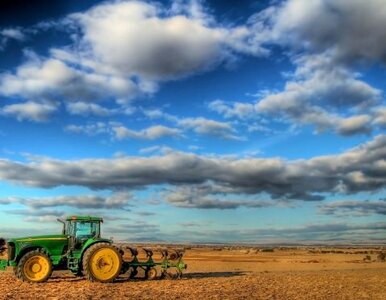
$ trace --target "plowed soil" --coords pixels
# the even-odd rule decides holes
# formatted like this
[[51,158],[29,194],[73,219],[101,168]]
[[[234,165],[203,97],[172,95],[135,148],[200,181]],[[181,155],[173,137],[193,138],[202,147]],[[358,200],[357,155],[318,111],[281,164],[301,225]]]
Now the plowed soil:
[[386,299],[386,262],[377,261],[377,254],[379,250],[354,249],[319,251],[303,249],[276,249],[272,252],[260,252],[255,249],[191,248],[185,253],[185,261],[188,265],[188,269],[185,273],[183,278],[178,280],[160,280],[148,281],[140,278],[131,280],[121,279],[114,283],[108,284],[95,283],[89,282],[82,278],[76,278],[67,272],[61,271],[54,272],[52,277],[45,284],[34,284],[24,283],[16,279],[11,271],[0,273],[0,284],[1,290],[0,299],[377,299],[382,300]]

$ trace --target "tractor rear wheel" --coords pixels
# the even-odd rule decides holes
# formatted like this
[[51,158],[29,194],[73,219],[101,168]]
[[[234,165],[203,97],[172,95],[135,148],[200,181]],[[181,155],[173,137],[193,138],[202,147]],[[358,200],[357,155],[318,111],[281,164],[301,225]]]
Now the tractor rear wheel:
[[50,258],[43,251],[39,250],[35,250],[27,253],[21,258],[15,270],[15,274],[20,280],[36,283],[46,282],[52,273],[52,263]]
[[88,248],[85,253],[83,257],[83,271],[87,279],[91,281],[102,282],[104,283],[113,281],[120,275],[122,266],[122,257],[118,249],[108,243],[97,243]]

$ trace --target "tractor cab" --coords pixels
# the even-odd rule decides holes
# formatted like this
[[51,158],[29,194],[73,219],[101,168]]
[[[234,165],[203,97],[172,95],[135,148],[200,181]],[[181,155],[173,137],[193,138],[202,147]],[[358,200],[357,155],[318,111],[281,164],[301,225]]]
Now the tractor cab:
[[101,234],[100,226],[104,219],[98,217],[82,216],[70,216],[65,221],[57,219],[63,224],[63,228],[62,233],[68,237],[69,241],[69,249],[74,250],[81,248],[88,239],[99,239]]

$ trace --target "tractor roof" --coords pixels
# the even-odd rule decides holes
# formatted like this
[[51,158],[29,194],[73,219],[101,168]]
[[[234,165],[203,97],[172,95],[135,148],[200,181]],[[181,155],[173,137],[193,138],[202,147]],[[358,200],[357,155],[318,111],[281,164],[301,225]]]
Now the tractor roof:
[[66,221],[81,221],[98,222],[103,222],[103,218],[99,217],[91,216],[70,216],[66,218]]

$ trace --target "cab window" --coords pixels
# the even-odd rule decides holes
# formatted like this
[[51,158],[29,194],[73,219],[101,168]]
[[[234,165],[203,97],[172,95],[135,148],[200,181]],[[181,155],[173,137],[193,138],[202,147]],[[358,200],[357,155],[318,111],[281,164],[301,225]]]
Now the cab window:
[[67,235],[71,236],[75,236],[77,238],[93,237],[95,236],[99,237],[100,235],[100,226],[98,222],[87,222],[75,221],[71,221],[67,226]]
[[76,232],[76,236],[77,238],[90,237],[95,235],[96,234],[95,227],[95,223],[85,222],[78,222],[77,225]]
[[93,223],[78,222],[76,228],[76,237],[78,238],[87,237],[92,235],[92,228],[91,224]]

